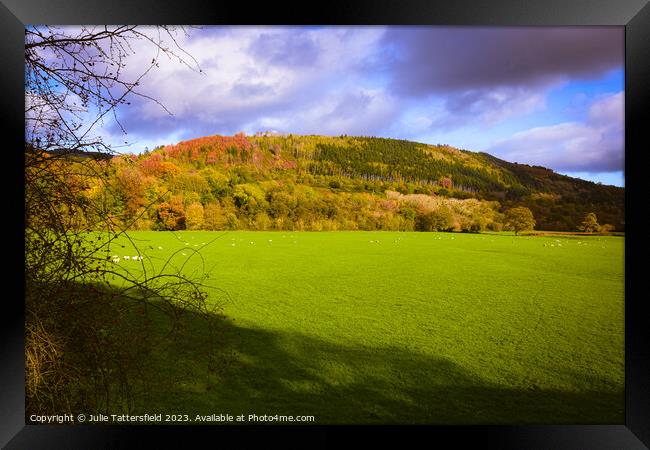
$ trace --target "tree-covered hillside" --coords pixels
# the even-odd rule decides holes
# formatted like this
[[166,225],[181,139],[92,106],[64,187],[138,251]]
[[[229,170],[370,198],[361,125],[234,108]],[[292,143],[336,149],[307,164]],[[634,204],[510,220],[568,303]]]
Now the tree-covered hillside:
[[[546,168],[506,162],[485,153],[470,152],[443,145],[433,146],[408,141],[370,137],[285,136],[266,134],[247,136],[241,133],[234,136],[209,136],[160,147],[137,155],[123,155],[107,160],[73,155],[67,158],[69,179],[95,207],[93,211],[113,217],[116,226],[135,229],[173,230],[184,229],[276,229],[319,230],[356,229],[477,231],[486,229],[501,230],[504,224],[503,211],[516,206],[526,206],[533,211],[537,229],[575,231],[587,213],[594,212],[601,224],[609,223],[617,230],[624,230],[624,189],[601,185],[557,174]],[[106,184],[94,175],[100,170],[110,175]]]

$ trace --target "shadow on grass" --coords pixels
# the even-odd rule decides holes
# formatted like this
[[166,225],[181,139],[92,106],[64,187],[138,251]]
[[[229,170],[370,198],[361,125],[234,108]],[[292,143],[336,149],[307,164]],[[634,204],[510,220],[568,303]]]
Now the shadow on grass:
[[[152,306],[145,311],[137,300],[121,298],[118,292],[105,287],[77,287],[73,290],[56,292],[51,296],[54,306],[41,310],[40,319],[46,314],[50,333],[67,338],[65,363],[74,368],[76,391],[52,391],[46,399],[56,413],[62,397],[75,410],[113,413],[188,414],[193,418],[198,414],[314,415],[316,424],[599,424],[624,423],[624,392],[568,392],[539,389],[516,389],[491,383],[467,371],[447,358],[424,355],[401,348],[379,348],[337,344],[306,335],[250,328],[223,318],[177,308],[150,300]],[[31,405],[34,412],[50,406],[48,402]],[[39,305],[47,303],[41,296]]]
[[[203,324],[204,349],[209,342],[217,342],[214,331],[221,317],[216,313],[211,315],[200,299],[160,298],[157,291],[146,290],[134,285],[127,289],[118,289],[103,283],[78,283],[63,280],[57,283],[26,283],[25,310],[25,356],[26,418],[33,414],[130,413],[141,398],[148,397],[151,390],[156,391],[160,383],[158,372],[151,362],[153,356],[173,345],[192,338],[187,329],[187,324]],[[202,360],[208,362],[209,373],[216,373],[213,354],[208,352]],[[176,289],[178,283],[170,285]]]
[[190,317],[187,335],[154,355],[151,367],[158,372],[160,384],[141,405],[142,412],[185,413],[190,415],[229,414],[314,415],[316,424],[575,424],[624,423],[624,392],[567,392],[537,389],[522,390],[496,385],[468,372],[450,360],[442,357],[436,358],[399,348],[390,349],[340,345],[305,335],[249,328],[225,319],[219,322],[221,341],[219,370],[214,374],[207,374],[202,345],[205,333],[201,331],[201,317]]

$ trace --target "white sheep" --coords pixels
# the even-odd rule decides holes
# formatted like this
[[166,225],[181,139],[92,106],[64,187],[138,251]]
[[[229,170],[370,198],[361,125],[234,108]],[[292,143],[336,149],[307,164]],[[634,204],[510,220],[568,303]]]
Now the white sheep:
[[130,260],[130,256],[124,256],[123,259],[126,260]]

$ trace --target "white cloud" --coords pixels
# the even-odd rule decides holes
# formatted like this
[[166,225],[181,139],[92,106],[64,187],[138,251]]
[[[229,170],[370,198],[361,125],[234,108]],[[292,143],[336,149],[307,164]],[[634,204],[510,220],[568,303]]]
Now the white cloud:
[[566,122],[554,125],[534,128],[516,133],[509,138],[498,142],[486,151],[507,160],[545,166],[560,171],[585,172],[612,172],[622,170],[624,155],[624,102],[623,92],[600,96],[589,108],[585,122]]
[[[175,116],[174,120],[158,105],[150,101],[138,101],[122,112],[130,134],[156,134],[173,126],[183,127],[192,137],[208,133],[229,133],[258,126],[263,129],[271,127],[292,132],[300,131],[342,133],[361,132],[365,130],[353,124],[353,116],[345,109],[347,105],[356,111],[355,119],[367,124],[373,119],[380,128],[391,116],[392,107],[390,98],[381,92],[375,92],[367,86],[365,74],[360,69],[368,58],[372,58],[384,30],[380,27],[331,28],[324,30],[289,27],[237,27],[197,34],[195,38],[177,35],[178,44],[197,60],[203,71],[199,73],[164,57],[159,59],[159,68],[150,72],[143,83],[141,92],[160,101]],[[151,60],[151,46],[141,42],[128,62],[128,74],[133,77],[144,71]],[[292,41],[310,42],[296,47],[295,52],[305,52],[304,62],[296,63],[302,56],[290,53]]]
[[288,133],[337,135],[341,134],[364,135],[378,131],[390,124],[399,112],[397,101],[392,97],[379,90],[360,89],[355,86],[345,86],[331,92],[326,96],[305,103],[299,111],[293,110],[285,112],[280,111],[272,116],[266,116],[248,123],[246,129],[251,132],[272,129]]

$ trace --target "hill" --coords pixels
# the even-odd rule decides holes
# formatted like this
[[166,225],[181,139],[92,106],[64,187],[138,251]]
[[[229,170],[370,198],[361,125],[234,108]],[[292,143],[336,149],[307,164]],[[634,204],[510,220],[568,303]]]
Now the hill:
[[208,136],[157,148],[139,155],[120,155],[108,162],[99,160],[91,162],[107,172],[109,184],[94,182],[91,176],[78,176],[76,182],[85,184],[89,199],[109,206],[110,212],[126,227],[140,229],[300,229],[309,230],[362,229],[477,231],[485,229],[500,230],[503,225],[503,211],[513,206],[526,206],[533,211],[539,230],[575,231],[587,212],[595,212],[601,224],[607,223],[620,232],[624,230],[624,188],[602,185],[558,174],[547,168],[508,162],[487,154],[458,149],[445,145],[428,145],[410,141],[372,137],[272,135],[245,136],[241,133],[233,136]]

